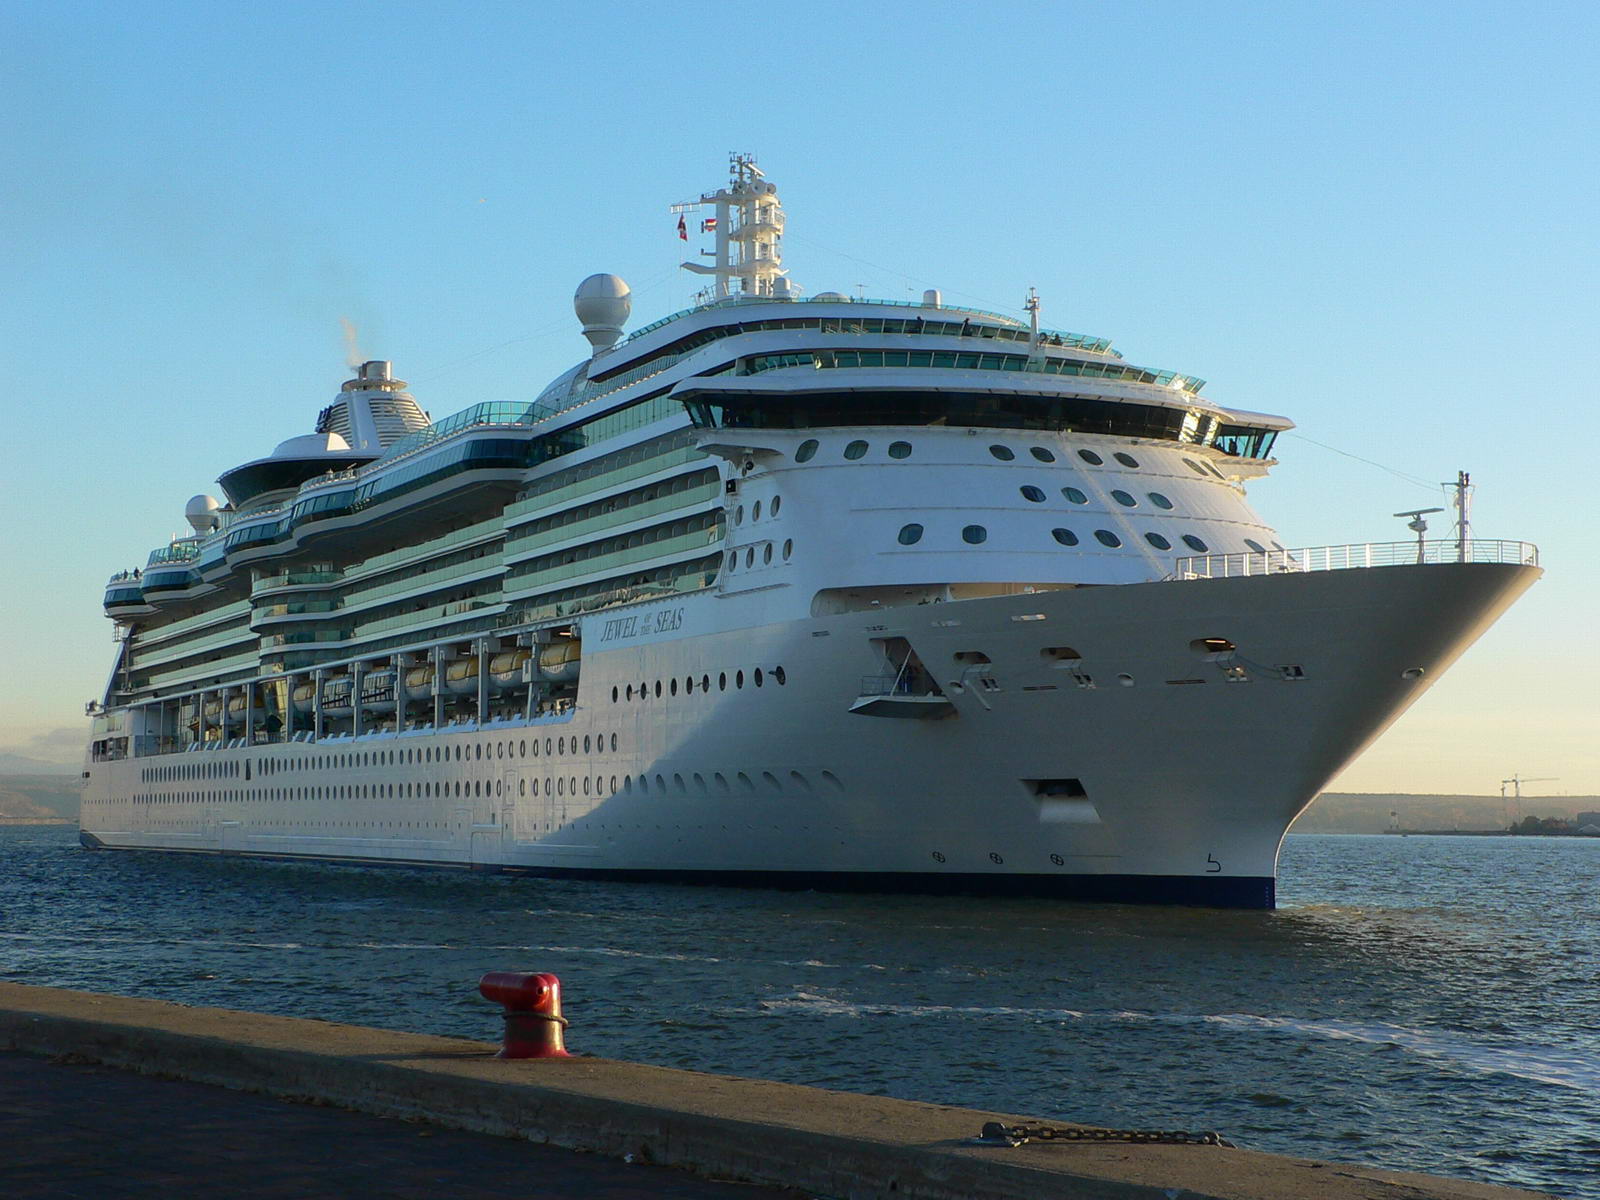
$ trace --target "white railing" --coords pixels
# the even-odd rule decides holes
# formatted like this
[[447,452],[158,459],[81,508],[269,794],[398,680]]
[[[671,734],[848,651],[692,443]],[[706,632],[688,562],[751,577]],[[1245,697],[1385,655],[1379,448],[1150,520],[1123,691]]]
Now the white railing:
[[1464,562],[1537,566],[1539,549],[1529,542],[1498,540],[1469,540],[1464,544],[1452,539],[1446,540],[1371,543],[1232,554],[1218,554],[1177,558],[1170,579],[1204,579],[1362,568]]

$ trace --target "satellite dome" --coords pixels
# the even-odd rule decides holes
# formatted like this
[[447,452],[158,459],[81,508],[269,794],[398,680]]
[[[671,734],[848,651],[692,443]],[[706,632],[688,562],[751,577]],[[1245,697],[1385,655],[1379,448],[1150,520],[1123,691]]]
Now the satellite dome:
[[614,346],[631,311],[631,290],[624,280],[613,274],[600,273],[589,276],[579,286],[574,297],[574,310],[583,327],[583,332],[596,352]]
[[849,298],[842,293],[834,291],[825,291],[817,294],[814,298],[815,301],[838,302],[848,302]]
[[185,516],[189,524],[196,534],[202,534],[215,529],[218,523],[218,512],[221,506],[216,498],[207,494],[199,494],[192,497],[187,503],[185,509]]
[[341,434],[330,432],[308,434],[290,438],[280,443],[273,452],[272,458],[302,458],[312,456],[350,452],[350,445]]

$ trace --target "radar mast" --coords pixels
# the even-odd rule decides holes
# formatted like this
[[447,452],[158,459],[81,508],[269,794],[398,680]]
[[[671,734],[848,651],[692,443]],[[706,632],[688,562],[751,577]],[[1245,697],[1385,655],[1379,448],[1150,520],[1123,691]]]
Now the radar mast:
[[713,263],[686,261],[680,265],[692,273],[711,276],[714,282],[704,295],[709,302],[734,296],[789,297],[800,292],[781,267],[781,244],[785,218],[775,185],[767,181],[751,154],[730,154],[730,181],[725,187],[703,194],[698,200],[673,205],[670,211],[680,216],[679,236],[689,236],[683,213],[709,207],[714,215],[701,219],[700,232],[715,234],[715,250],[706,253]]

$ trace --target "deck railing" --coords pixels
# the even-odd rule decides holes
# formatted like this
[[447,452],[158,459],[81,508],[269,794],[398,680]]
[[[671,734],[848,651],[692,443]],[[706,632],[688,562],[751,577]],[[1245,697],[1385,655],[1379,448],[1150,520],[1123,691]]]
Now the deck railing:
[[1246,553],[1204,555],[1176,558],[1170,579],[1204,579],[1406,565],[1470,562],[1537,566],[1538,550],[1534,544],[1518,541],[1473,539],[1463,543],[1453,539],[1435,540],[1356,544]]

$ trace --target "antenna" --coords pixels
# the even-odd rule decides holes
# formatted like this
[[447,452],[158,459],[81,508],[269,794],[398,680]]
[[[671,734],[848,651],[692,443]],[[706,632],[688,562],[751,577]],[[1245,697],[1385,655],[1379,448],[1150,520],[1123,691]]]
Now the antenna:
[[1040,301],[1036,289],[1030,286],[1025,302],[1024,307],[1030,318],[1029,357],[1034,360],[1040,357],[1040,328],[1039,323]]
[[1470,520],[1469,516],[1472,487],[1469,473],[1465,471],[1458,471],[1457,481],[1440,484],[1444,488],[1453,490],[1455,494],[1452,503],[1456,511],[1457,560],[1462,563],[1468,561],[1468,549]]
[[1396,518],[1410,517],[1407,527],[1417,534],[1417,563],[1421,564],[1425,562],[1426,553],[1424,536],[1428,526],[1424,516],[1445,511],[1443,508],[1434,507],[1400,512],[1392,514]]

